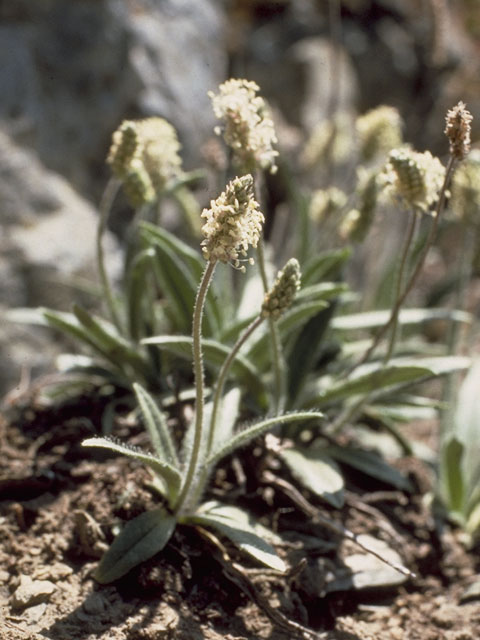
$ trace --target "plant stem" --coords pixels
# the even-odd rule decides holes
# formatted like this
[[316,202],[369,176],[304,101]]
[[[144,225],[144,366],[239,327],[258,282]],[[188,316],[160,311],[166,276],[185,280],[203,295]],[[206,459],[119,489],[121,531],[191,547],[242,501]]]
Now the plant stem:
[[211,452],[214,438],[214,434],[216,423],[217,415],[223,392],[228,373],[235,358],[240,349],[256,328],[260,325],[264,318],[258,315],[250,324],[243,333],[237,340],[229,354],[225,360],[220,370],[217,381],[214,397],[208,437],[207,454]]
[[[399,269],[396,289],[395,300],[399,299],[401,295],[405,271],[407,264],[407,260],[417,224],[418,217],[415,211],[411,211],[410,214],[410,222],[402,253]],[[398,328],[398,321],[400,309],[398,308],[395,313],[391,319],[392,327],[391,334],[387,351],[384,361],[384,365],[387,365],[391,358],[394,351]]]
[[447,189],[454,169],[455,161],[454,157],[450,156],[447,166],[444,181],[441,189],[439,199],[433,217],[433,221],[421,255],[407,283],[403,292],[397,299],[393,307],[389,320],[379,331],[376,335],[371,346],[367,350],[359,361],[348,371],[348,376],[356,368],[367,361],[395,320],[405,300],[412,289],[424,265],[428,253],[435,240],[437,232],[440,217],[444,207]]
[[[286,370],[280,343],[281,343],[277,325],[274,319],[269,316],[268,321],[273,363],[274,381],[275,411],[278,413],[284,410],[286,395]],[[260,274],[263,284],[264,292],[267,293],[269,288],[265,264],[264,245],[263,238],[260,238],[257,248],[257,256]],[[257,189],[257,196],[261,203],[261,194],[263,185],[262,176],[260,171],[256,171],[255,178],[255,182]]]
[[120,318],[117,311],[113,294],[105,266],[103,246],[102,240],[107,224],[109,214],[114,200],[119,189],[120,183],[116,178],[110,178],[103,194],[100,204],[100,217],[97,229],[96,243],[97,255],[97,264],[102,287],[103,291],[110,315],[111,320],[121,335],[123,333]]
[[209,261],[205,269],[198,289],[194,308],[193,319],[192,337],[193,349],[193,364],[196,395],[195,414],[195,427],[193,444],[184,483],[175,505],[175,512],[179,511],[187,499],[193,481],[197,474],[197,468],[203,437],[204,391],[204,370],[201,340],[203,312],[206,296],[216,265],[216,261]]

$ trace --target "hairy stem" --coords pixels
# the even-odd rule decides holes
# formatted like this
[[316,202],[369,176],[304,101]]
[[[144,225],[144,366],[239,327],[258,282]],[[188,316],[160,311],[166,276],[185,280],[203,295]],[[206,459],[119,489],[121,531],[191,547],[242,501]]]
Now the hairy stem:
[[195,413],[195,427],[193,444],[184,483],[175,505],[175,512],[179,511],[185,502],[189,494],[192,483],[196,476],[203,436],[204,392],[204,370],[201,340],[203,312],[206,297],[216,265],[216,261],[209,261],[204,271],[198,290],[194,308],[193,319],[192,337],[193,349],[193,364],[196,396]]
[[264,319],[261,315],[250,323],[243,333],[237,340],[222,366],[219,373],[213,400],[212,412],[208,437],[207,453],[210,453],[213,445],[214,435],[216,425],[217,415],[221,400],[228,373],[233,362],[238,352],[245,342]]
[[114,200],[119,189],[120,183],[116,178],[110,178],[103,194],[100,204],[100,217],[97,229],[96,241],[97,259],[97,264],[103,292],[110,316],[111,320],[121,334],[122,332],[122,324],[116,308],[114,297],[106,269],[103,247],[103,235],[106,229],[109,214]]

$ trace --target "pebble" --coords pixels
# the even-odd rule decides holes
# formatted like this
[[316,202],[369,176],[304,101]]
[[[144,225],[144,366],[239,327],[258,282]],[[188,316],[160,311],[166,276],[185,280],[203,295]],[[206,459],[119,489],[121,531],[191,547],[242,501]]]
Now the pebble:
[[12,596],[12,607],[17,609],[29,607],[36,605],[49,599],[52,594],[56,590],[56,586],[51,582],[47,580],[37,580],[33,581],[29,576],[22,574],[20,577],[20,583]]
[[83,609],[87,614],[96,616],[102,614],[105,610],[105,602],[103,598],[99,594],[95,593],[91,593],[83,603],[82,606]]

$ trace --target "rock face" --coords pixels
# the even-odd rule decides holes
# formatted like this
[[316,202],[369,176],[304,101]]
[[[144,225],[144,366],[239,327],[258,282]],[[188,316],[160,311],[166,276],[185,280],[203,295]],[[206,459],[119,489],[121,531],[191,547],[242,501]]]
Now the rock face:
[[1,85],[0,116],[16,140],[25,145],[36,149],[42,162],[67,177],[75,186],[92,193],[93,188],[101,189],[95,178],[102,173],[110,136],[124,118],[157,115],[166,118],[178,129],[187,164],[193,164],[199,159],[198,144],[210,133],[213,118],[206,93],[224,79],[226,71],[226,56],[222,47],[223,11],[214,0],[165,0],[160,3],[144,0],[128,3],[123,0],[99,0],[95,2],[69,2],[50,0],[41,3],[19,0],[9,8],[2,8],[2,23],[0,27]]
[[[77,194],[64,178],[46,169],[35,154],[19,147],[7,136],[0,133],[0,201],[2,205],[2,233],[0,237],[0,312],[13,307],[49,306],[58,309],[68,309],[72,300],[79,295],[72,286],[74,278],[81,277],[93,283],[97,282],[95,251],[97,213],[94,206]],[[2,322],[0,326],[0,360],[6,365],[0,368],[0,395],[19,379],[19,369],[24,366],[36,373],[46,369],[51,363],[56,350],[53,336],[35,327]],[[104,243],[108,257],[109,269],[113,277],[119,274],[121,260],[118,246],[113,236],[107,235]]]
[[[157,115],[168,119],[178,131],[186,168],[198,165],[201,143],[211,134],[214,118],[206,91],[216,88],[226,75],[226,55],[222,46],[223,10],[214,0],[177,0],[149,1],[99,0],[95,2],[79,2],[18,0],[0,8],[0,81],[2,88],[0,104],[0,164],[0,309],[41,305],[67,309],[74,297],[70,279],[78,276],[96,282],[95,251],[97,208],[82,195],[97,203],[110,173],[104,162],[113,132],[123,119]],[[18,380],[22,364],[37,374],[52,362],[52,355],[58,350],[52,337],[37,328],[0,323],[0,364],[0,397]],[[118,269],[120,254],[112,237],[106,239],[106,250]]]

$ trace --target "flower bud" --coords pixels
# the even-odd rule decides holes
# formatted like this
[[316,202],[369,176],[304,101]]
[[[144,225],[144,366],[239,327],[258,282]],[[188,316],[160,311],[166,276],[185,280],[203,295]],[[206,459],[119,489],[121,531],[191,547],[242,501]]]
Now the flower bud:
[[290,259],[286,264],[282,270],[278,272],[276,280],[272,287],[265,295],[262,306],[261,315],[265,318],[270,317],[277,320],[293,303],[296,293],[300,287],[301,276],[299,262],[295,259]]
[[460,101],[457,105],[447,112],[445,133],[449,140],[450,144],[450,153],[456,160],[463,160],[468,154],[470,150],[471,136],[471,122],[473,118],[472,114],[466,109],[466,104]]

